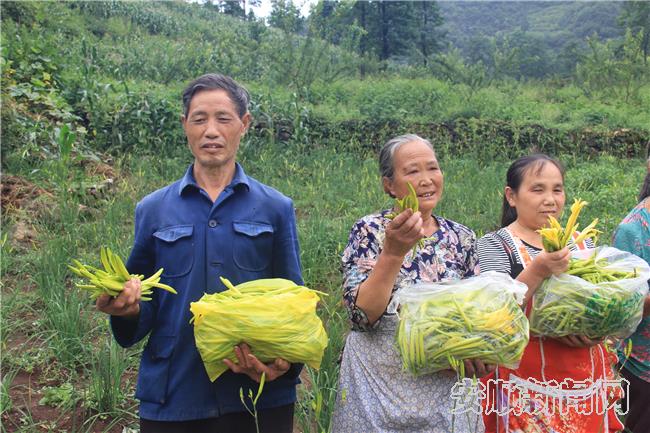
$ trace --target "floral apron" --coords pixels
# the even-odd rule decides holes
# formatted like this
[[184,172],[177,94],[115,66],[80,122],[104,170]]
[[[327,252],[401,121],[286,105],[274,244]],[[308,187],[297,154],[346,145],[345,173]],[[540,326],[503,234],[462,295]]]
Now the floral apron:
[[[554,339],[532,335],[517,369],[498,367],[496,371],[482,380],[486,388],[486,398],[483,402],[486,432],[507,433],[608,433],[622,430],[623,426],[616,416],[615,405],[622,395],[619,383],[614,377],[612,366],[615,362],[615,355],[607,353],[602,344],[586,348],[571,348]],[[524,268],[532,262],[530,255],[520,239],[506,229],[516,248],[515,255]],[[526,307],[526,314],[529,315],[532,302],[532,298]],[[585,245],[577,245],[581,250]]]

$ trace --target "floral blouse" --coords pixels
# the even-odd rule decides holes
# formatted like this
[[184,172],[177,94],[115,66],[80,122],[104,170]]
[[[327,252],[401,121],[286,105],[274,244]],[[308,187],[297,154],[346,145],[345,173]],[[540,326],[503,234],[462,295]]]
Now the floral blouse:
[[[398,289],[419,282],[431,282],[461,279],[480,274],[475,233],[465,226],[447,219],[433,215],[440,227],[432,236],[424,240],[424,247],[419,247],[414,255],[410,252],[406,254],[392,293]],[[368,277],[375,264],[382,249],[385,236],[385,227],[390,221],[386,216],[392,210],[385,210],[381,212],[366,216],[355,223],[351,231],[348,243],[342,257],[344,281],[343,286],[343,296],[352,324],[352,329],[356,331],[368,331],[375,328],[381,322],[381,318],[371,325],[366,315],[356,304],[358,288]],[[385,310],[384,315],[395,314]]]

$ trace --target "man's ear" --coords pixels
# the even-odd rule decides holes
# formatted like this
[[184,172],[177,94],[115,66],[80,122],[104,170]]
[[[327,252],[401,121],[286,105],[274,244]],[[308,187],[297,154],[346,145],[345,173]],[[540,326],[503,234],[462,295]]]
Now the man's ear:
[[246,112],[242,117],[241,120],[243,124],[244,129],[242,133],[242,135],[246,133],[248,130],[250,126],[252,119],[250,112]]

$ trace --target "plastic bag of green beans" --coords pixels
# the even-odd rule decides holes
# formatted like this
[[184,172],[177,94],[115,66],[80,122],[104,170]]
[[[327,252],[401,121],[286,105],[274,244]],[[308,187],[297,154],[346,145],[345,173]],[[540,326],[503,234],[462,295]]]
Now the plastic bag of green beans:
[[462,371],[462,361],[466,359],[478,359],[487,363],[503,365],[512,368],[517,367],[529,338],[529,324],[520,306],[527,289],[526,285],[512,279],[508,275],[495,272],[487,272],[478,276],[460,280],[437,283],[421,283],[401,289],[395,296],[399,306],[399,324],[396,336],[398,349],[401,355],[404,369],[415,375],[421,375],[451,368]]
[[642,318],[644,299],[648,292],[648,280],[650,276],[650,266],[642,259],[630,253],[606,245],[595,249],[582,250],[573,252],[570,266],[568,272],[557,276],[553,276],[546,280],[535,293],[530,318],[531,333],[544,336],[559,337],[570,335],[583,335],[593,339],[600,339],[608,336],[622,338],[629,336],[635,331]]

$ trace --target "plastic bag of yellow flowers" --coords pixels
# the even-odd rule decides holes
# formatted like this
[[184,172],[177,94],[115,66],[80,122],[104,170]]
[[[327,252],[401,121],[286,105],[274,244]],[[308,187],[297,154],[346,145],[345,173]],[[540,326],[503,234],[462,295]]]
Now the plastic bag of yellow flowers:
[[264,363],[271,362],[276,358],[281,358],[293,363],[304,363],[317,370],[320,366],[324,351],[328,343],[327,335],[320,319],[316,313],[316,307],[322,293],[302,286],[298,286],[291,281],[283,279],[259,279],[234,286],[226,278],[220,278],[228,290],[218,293],[206,294],[196,302],[191,303],[190,308],[193,318],[195,340],[210,380],[214,381],[228,368],[222,360],[227,358],[236,363],[237,359],[234,353],[234,346],[244,342],[249,345],[253,354]]

